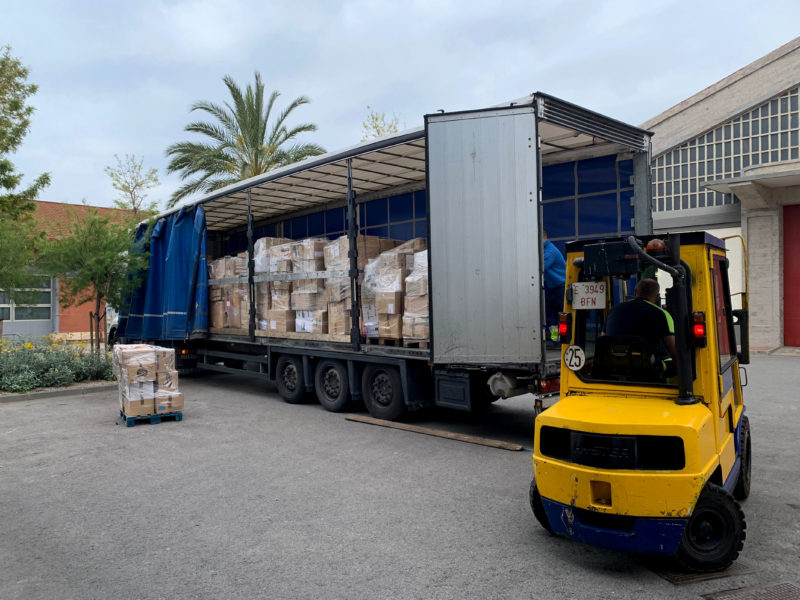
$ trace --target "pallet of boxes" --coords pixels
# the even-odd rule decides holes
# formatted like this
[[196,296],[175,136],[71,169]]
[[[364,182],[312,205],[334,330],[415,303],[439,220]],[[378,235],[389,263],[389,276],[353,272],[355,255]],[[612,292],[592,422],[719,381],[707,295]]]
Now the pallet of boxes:
[[247,329],[249,322],[249,309],[250,303],[247,279],[248,273],[247,252],[238,255],[223,257],[209,262],[209,280],[239,280],[235,283],[217,284],[209,284],[209,326],[211,330],[238,330]]
[[179,391],[178,374],[175,368],[175,360],[174,349],[142,344],[129,345],[119,344],[114,346],[113,355],[114,372],[117,377],[120,402],[120,414],[128,428],[140,421],[159,423],[163,417],[171,417],[178,421],[182,420],[184,405],[184,395]]
[[[362,290],[361,307],[364,322],[362,332],[368,343],[376,343],[384,345],[399,345],[402,341],[407,345],[422,345],[428,341],[427,274],[427,247],[425,238],[416,238],[385,251],[366,265]],[[407,294],[407,285],[410,277],[412,297]],[[411,311],[405,306],[410,301]]]

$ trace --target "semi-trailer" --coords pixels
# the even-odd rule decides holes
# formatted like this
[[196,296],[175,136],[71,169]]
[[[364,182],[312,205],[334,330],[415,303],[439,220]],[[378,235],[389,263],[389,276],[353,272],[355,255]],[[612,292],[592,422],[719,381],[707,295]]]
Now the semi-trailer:
[[[338,411],[361,399],[373,417],[396,420],[406,412],[434,405],[460,410],[475,410],[494,400],[532,392],[538,407],[546,396],[559,393],[560,346],[546,340],[542,269],[542,231],[563,251],[566,241],[651,233],[650,133],[539,92],[494,108],[424,115],[424,127],[352,146],[239,182],[164,212],[137,230],[137,246],[149,253],[149,266],[120,318],[116,336],[125,341],[144,341],[175,347],[183,368],[227,372],[274,381],[282,398],[295,403],[314,393],[326,409]],[[425,293],[427,338],[413,337],[412,343],[394,328],[389,338],[377,337],[363,326],[372,316],[363,301],[367,263],[364,256],[365,239],[412,241],[409,256],[425,247],[428,287]],[[257,303],[264,290],[313,284],[323,289],[333,281],[344,282],[348,330],[275,331]],[[337,240],[348,252],[340,268],[295,272],[257,264],[266,239]],[[235,327],[209,327],[209,296],[221,286],[244,288],[244,311]],[[242,254],[241,270],[209,279],[208,265],[216,258]]]

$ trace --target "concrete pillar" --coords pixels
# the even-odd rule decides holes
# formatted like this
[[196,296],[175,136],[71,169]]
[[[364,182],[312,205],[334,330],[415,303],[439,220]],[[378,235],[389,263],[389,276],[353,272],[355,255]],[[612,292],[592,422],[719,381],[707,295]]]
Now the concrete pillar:
[[750,342],[752,350],[769,350],[783,345],[783,275],[783,250],[781,206],[774,206],[760,210],[742,211],[742,222],[748,249],[750,336]]

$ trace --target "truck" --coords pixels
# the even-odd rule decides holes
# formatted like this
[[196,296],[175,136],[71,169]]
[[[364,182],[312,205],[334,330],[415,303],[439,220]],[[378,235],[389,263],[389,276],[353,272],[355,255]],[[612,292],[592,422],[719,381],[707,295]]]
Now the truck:
[[[725,242],[705,232],[671,234],[665,238],[642,236],[573,242],[567,245],[567,280],[564,308],[559,323],[563,355],[561,400],[536,417],[530,504],[536,518],[550,532],[579,541],[629,552],[672,555],[685,570],[701,572],[724,570],[738,557],[746,537],[746,523],[740,502],[749,496],[751,483],[751,434],[741,389],[747,376],[742,365],[749,363],[747,292],[743,293],[741,310],[732,308]],[[643,333],[620,335],[605,324],[611,309],[628,299],[633,283],[656,277],[665,280],[664,310],[669,313],[674,327],[676,369],[664,370],[665,348],[649,348]]]
[[[150,253],[149,266],[119,322],[115,337],[125,341],[143,341],[174,347],[181,366],[273,380],[284,401],[299,402],[315,393],[324,408],[337,412],[361,401],[373,417],[392,420],[431,405],[472,412],[497,399],[532,393],[537,407],[559,391],[560,347],[545,339],[542,267],[542,228],[563,252],[565,242],[600,235],[650,234],[652,227],[650,196],[650,133],[540,92],[493,108],[426,114],[423,127],[369,141],[247,179],[161,213],[151,228],[141,223],[135,242]],[[361,326],[364,320],[360,303],[365,268],[359,256],[360,236],[425,241],[427,253],[429,339],[415,344],[370,338]],[[345,278],[349,287],[349,329],[345,332],[275,332],[264,326],[255,298],[262,284]],[[343,269],[298,273],[257,270],[255,251],[261,239],[270,236],[296,240],[316,238],[345,240],[348,260]],[[226,285],[247,286],[250,302],[238,327],[209,327],[209,289]],[[209,260],[242,253],[247,266],[233,276],[208,278]]]

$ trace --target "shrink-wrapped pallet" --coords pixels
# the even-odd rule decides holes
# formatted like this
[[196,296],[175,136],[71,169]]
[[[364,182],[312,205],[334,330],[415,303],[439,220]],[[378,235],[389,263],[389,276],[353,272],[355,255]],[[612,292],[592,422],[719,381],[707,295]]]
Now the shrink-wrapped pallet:
[[428,254],[426,249],[413,254],[413,270],[405,279],[406,295],[404,301],[404,307],[402,333],[404,340],[414,342],[423,342],[429,340],[429,305],[428,282]]
[[114,347],[113,354],[114,371],[117,377],[121,411],[128,417],[143,416],[168,412],[179,412],[183,410],[183,396],[179,391],[178,374],[175,368],[175,360],[174,349],[141,344],[131,345],[119,344]]

